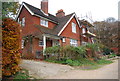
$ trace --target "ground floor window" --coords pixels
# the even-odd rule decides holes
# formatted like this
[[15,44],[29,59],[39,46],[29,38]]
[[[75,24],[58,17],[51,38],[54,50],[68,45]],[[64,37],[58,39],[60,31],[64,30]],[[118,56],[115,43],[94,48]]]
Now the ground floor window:
[[43,40],[39,40],[39,46],[43,46],[44,45]]
[[73,39],[70,39],[70,45],[73,46],[78,46],[78,41]]
[[25,40],[22,39],[22,40],[21,44],[22,42],[21,46],[22,50],[24,48],[24,44]]
[[82,45],[86,45],[88,43],[83,41],[82,40]]

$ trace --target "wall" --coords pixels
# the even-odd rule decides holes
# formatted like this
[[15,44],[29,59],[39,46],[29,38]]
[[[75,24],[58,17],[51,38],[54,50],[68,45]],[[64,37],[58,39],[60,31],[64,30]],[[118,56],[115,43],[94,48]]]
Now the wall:
[[[40,19],[42,19],[36,16],[33,16],[33,24],[39,25],[43,27],[45,26],[40,25]],[[56,26],[56,24],[50,21],[48,23],[48,28],[52,29],[52,28]]]
[[[70,40],[71,38],[77,40],[78,40],[78,46],[80,46],[80,38],[81,30],[78,24],[77,23],[76,19],[74,18],[76,17],[74,17],[63,31],[60,36],[68,37],[66,38],[66,42],[62,44],[64,45],[62,46],[69,45],[70,45]],[[73,33],[72,30],[72,22],[76,23],[76,33]]]

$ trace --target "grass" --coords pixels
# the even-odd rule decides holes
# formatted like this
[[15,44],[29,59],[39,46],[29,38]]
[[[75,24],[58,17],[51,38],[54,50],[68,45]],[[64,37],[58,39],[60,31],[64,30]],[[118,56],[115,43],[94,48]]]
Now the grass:
[[14,75],[14,77],[13,81],[17,81],[21,80],[22,81],[24,79],[25,80],[26,78],[26,80],[31,78],[35,79],[33,77],[29,76],[28,70],[24,69],[21,70]]
[[84,70],[90,70],[97,69],[103,66],[104,65],[108,64],[113,63],[112,61],[103,59],[98,60],[95,62],[96,61],[91,61],[87,59],[73,60],[69,59],[62,61],[53,60],[47,59],[46,61],[55,63],[66,64],[72,66],[77,66]]

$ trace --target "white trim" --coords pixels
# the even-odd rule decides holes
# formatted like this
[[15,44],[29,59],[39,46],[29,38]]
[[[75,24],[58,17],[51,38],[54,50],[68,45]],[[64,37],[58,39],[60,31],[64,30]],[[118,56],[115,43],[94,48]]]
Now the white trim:
[[49,15],[45,13],[44,12],[42,9],[40,9],[43,14],[47,16]]
[[68,21],[63,27],[59,33],[58,32],[58,36],[61,34],[68,24],[72,19],[75,15],[74,13],[72,16]]
[[44,19],[55,23],[58,24],[57,22],[51,20],[44,17],[40,16],[36,14],[33,15]]
[[[80,24],[75,13],[74,13],[70,19],[68,21],[63,27],[59,33],[58,32],[58,36],[61,34],[68,24],[72,19],[75,15],[75,18],[80,28],[81,28],[80,25]],[[76,31],[77,31],[77,30],[76,29]]]
[[23,6],[26,8],[31,15],[35,15],[34,14],[23,2],[18,12],[15,20],[17,20],[17,19],[19,15],[22,10]]
[[[28,10],[31,15],[37,16],[41,18],[43,18],[47,20],[55,23],[58,24],[57,22],[51,20],[46,18],[33,13],[23,2],[18,12],[15,20],[17,20],[17,19],[19,15],[22,10],[23,6]],[[48,14],[46,14],[40,9],[42,13],[48,16],[50,15]]]
[[44,43],[43,48],[43,53],[45,56],[44,50],[45,52],[46,46],[46,36],[43,36],[43,45]]
[[75,17],[80,28],[81,28],[81,27],[76,14],[75,13]]

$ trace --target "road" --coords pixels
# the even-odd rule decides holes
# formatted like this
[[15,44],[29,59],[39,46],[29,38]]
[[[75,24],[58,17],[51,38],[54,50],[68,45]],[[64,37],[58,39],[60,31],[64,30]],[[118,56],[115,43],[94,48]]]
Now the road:
[[28,69],[30,72],[30,74],[38,78],[51,79],[118,79],[118,60],[115,60],[114,63],[107,65],[104,66],[98,69],[94,70],[85,70],[75,69],[72,67],[71,66],[58,64],[45,62],[39,61],[40,62],[35,61],[23,60],[21,66],[24,68]]

